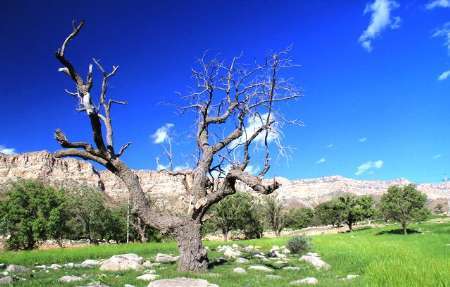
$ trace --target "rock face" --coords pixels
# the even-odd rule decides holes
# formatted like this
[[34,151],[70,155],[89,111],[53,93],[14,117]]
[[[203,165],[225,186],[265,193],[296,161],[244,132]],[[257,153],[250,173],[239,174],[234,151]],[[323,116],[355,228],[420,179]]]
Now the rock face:
[[[55,186],[72,187],[83,185],[103,190],[112,200],[118,202],[127,200],[127,191],[121,181],[108,171],[98,171],[88,162],[75,159],[55,159],[50,152],[43,151],[12,155],[0,154],[0,191],[7,183],[21,178],[30,179],[39,179]],[[276,192],[279,198],[289,207],[297,207],[302,206],[313,207],[338,195],[347,192],[359,195],[370,195],[378,198],[386,191],[389,186],[397,184],[408,184],[409,180],[401,179],[388,181],[370,180],[357,180],[336,176],[299,180],[292,180],[277,178],[283,186]],[[177,212],[185,212],[189,205],[189,198],[185,191],[182,176],[171,176],[166,173],[143,170],[136,170],[144,190],[151,195],[153,200],[160,206],[169,206]],[[431,204],[441,203],[447,211],[450,198],[450,182],[432,184],[419,184],[418,189],[426,194]]]

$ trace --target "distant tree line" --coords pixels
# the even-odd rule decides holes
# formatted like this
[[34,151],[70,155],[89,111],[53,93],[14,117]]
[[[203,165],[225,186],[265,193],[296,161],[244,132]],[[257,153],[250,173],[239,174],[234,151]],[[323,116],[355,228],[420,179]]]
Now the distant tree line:
[[[116,205],[108,201],[101,191],[85,187],[64,190],[51,187],[38,181],[24,180],[12,184],[0,199],[0,233],[5,236],[7,248],[15,250],[36,248],[43,241],[51,239],[61,245],[64,239],[76,240],[85,239],[94,244],[111,241],[117,242],[138,241],[145,242],[149,240],[160,241],[162,237],[156,230],[142,223],[137,216],[129,213],[127,205]],[[370,196],[358,196],[351,194],[343,194],[329,201],[321,203],[314,208],[285,208],[280,200],[273,195],[259,199],[245,192],[239,192],[222,200],[208,211],[202,230],[203,234],[221,232],[225,240],[229,240],[231,232],[236,232],[248,239],[261,238],[265,230],[272,230],[278,237],[285,228],[297,230],[311,226],[327,225],[340,226],[346,225],[351,232],[355,224],[362,221],[381,220],[388,222],[398,222],[401,226],[403,233],[407,234],[407,225],[413,222],[424,220],[429,216],[430,211],[426,208],[426,195],[418,191],[414,185],[391,186],[377,204]]]
[[362,221],[379,221],[400,223],[403,233],[407,234],[407,225],[411,223],[424,220],[429,216],[430,212],[425,206],[427,200],[426,195],[417,190],[413,184],[405,186],[391,186],[377,204],[371,196],[359,196],[347,193],[341,195],[329,201],[324,202],[313,208],[285,208],[280,200],[273,195],[267,196],[262,200],[257,200],[247,193],[240,192],[228,197],[210,210],[208,218],[204,227],[205,232],[214,232],[221,231],[225,240],[229,239],[231,231],[236,231],[244,235],[246,239],[261,238],[264,230],[272,230],[276,236],[280,236],[282,230],[286,228],[293,229],[302,229],[310,226],[329,225],[337,227],[346,225],[351,233],[355,224]]
[[63,239],[77,240],[85,239],[94,244],[105,241],[126,242],[128,228],[128,240],[133,241],[146,241],[150,239],[159,240],[161,236],[153,229],[142,225],[137,217],[129,214],[127,205],[115,205],[109,202],[101,191],[85,187],[74,189],[59,189],[48,186],[38,181],[22,180],[11,184],[0,200],[0,233],[6,237],[6,246],[10,249],[16,250],[23,249],[32,249],[38,246],[41,242],[51,239],[62,245]]

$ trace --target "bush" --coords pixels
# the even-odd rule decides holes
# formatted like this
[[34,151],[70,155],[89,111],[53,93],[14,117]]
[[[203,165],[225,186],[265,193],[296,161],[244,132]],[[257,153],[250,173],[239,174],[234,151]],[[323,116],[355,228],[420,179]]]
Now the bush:
[[287,244],[287,247],[292,254],[303,254],[310,250],[311,248],[310,240],[306,237],[304,236],[297,236],[290,239]]

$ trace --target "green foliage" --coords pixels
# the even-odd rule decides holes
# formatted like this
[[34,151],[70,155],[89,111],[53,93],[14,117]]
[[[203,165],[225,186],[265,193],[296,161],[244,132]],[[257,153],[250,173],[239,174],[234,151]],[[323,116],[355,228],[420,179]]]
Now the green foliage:
[[368,219],[373,218],[375,214],[374,203],[373,199],[369,196],[357,196],[350,194],[344,194],[335,199],[321,204],[317,206],[315,211],[316,215],[323,224],[330,224],[335,226],[339,226],[344,223],[348,225],[350,231],[352,231],[353,226],[356,222]]
[[219,229],[221,230],[225,240],[227,240],[229,233],[233,230],[240,230],[245,234],[246,238],[259,238],[262,236],[263,228],[261,217],[257,203],[253,202],[254,198],[249,194],[242,192],[238,192],[235,194],[228,196],[212,207],[208,215],[209,219],[204,224],[203,232],[208,232],[215,231]]
[[296,236],[288,240],[287,246],[288,250],[293,254],[300,254],[300,255],[305,253],[311,249],[311,244],[309,238],[308,238],[304,236]]
[[294,229],[301,229],[306,227],[311,226],[314,216],[314,210],[310,208],[295,208],[289,210],[286,215],[285,226]]
[[404,234],[407,234],[407,225],[411,222],[423,221],[429,216],[430,212],[425,206],[427,199],[426,195],[417,190],[415,185],[411,184],[406,186],[391,186],[381,199],[380,206],[381,211],[385,219],[395,221],[401,224]]
[[3,234],[8,235],[7,243],[7,247],[14,250],[21,249],[33,249],[39,241],[45,240],[50,238],[57,239],[59,242],[67,232],[67,227],[66,223],[69,216],[66,211],[66,203],[63,192],[47,186],[37,181],[26,180],[13,183],[6,193],[6,198],[0,204],[0,218],[1,230]]
[[264,196],[264,214],[269,225],[271,229],[275,232],[276,236],[280,236],[282,229],[284,229],[286,222],[285,223],[286,218],[282,203],[277,199],[275,195]]

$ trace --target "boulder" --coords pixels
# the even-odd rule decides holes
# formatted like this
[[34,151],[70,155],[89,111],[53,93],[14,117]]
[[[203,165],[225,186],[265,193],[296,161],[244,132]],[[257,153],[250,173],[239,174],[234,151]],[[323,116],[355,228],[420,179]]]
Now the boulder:
[[317,269],[319,270],[322,269],[326,270],[330,269],[331,266],[320,258],[320,256],[316,253],[307,253],[307,254],[302,256],[300,259],[300,261],[304,261],[312,265]]
[[290,285],[314,285],[318,284],[318,280],[314,277],[306,277],[306,278],[290,282]]
[[143,258],[135,254],[122,254],[120,255],[115,255],[108,259],[103,262],[100,267],[100,270],[105,271],[116,271],[137,270],[141,270],[144,268],[141,263],[145,262]]
[[98,260],[88,259],[84,261],[80,264],[79,263],[79,267],[84,268],[93,268],[98,266],[102,263]]
[[83,279],[82,277],[70,275],[65,275],[67,276],[64,276],[58,279],[59,282],[64,283],[69,283],[73,282],[82,281]]
[[51,264],[49,267],[49,269],[57,270],[62,268],[62,266],[58,264]]
[[180,256],[174,256],[166,254],[160,253],[158,253],[155,258],[155,261],[158,263],[172,263],[177,261],[179,257]]
[[250,261],[247,259],[242,257],[238,257],[235,261],[236,263],[243,264],[247,263]]
[[278,280],[282,279],[282,276],[278,275],[273,275],[270,274],[265,276],[267,279],[274,280]]
[[233,269],[233,272],[240,274],[248,273],[246,271],[246,270],[240,267],[237,267]]
[[152,281],[158,278],[159,276],[159,275],[148,273],[142,275],[137,277],[136,279],[146,281]]
[[283,270],[298,271],[302,268],[294,266],[285,266],[287,267],[282,267]]
[[266,272],[273,272],[273,269],[270,268],[263,265],[252,265],[247,269],[252,270]]
[[224,256],[227,258],[236,258],[240,256],[241,256],[241,252],[238,250],[234,249],[230,247],[231,248],[227,248],[224,252]]
[[22,273],[27,272],[30,270],[26,267],[21,265],[17,265],[11,264],[12,265],[8,265],[8,267],[6,269],[7,272],[14,273]]
[[219,287],[218,285],[209,283],[208,281],[202,279],[180,278],[176,278],[172,279],[167,279],[157,280],[152,282],[147,286],[150,287]]

